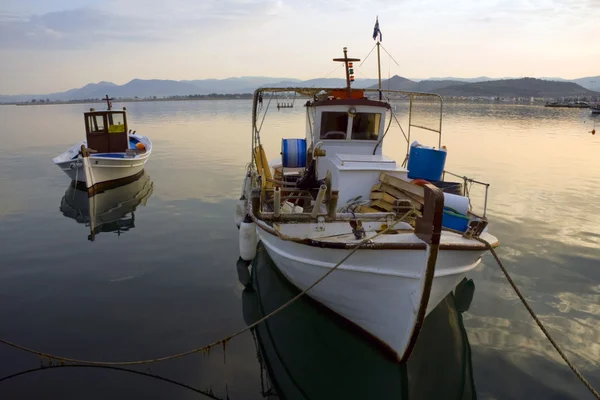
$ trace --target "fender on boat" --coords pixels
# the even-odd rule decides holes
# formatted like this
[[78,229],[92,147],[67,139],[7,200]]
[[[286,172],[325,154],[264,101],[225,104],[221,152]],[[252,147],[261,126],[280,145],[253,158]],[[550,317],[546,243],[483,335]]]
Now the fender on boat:
[[245,218],[241,223],[239,231],[239,243],[240,257],[246,261],[250,261],[254,258],[256,254],[257,240],[256,225],[247,214]]
[[235,222],[239,230],[242,222],[247,214],[247,210],[246,201],[245,199],[241,199],[236,202],[235,218]]

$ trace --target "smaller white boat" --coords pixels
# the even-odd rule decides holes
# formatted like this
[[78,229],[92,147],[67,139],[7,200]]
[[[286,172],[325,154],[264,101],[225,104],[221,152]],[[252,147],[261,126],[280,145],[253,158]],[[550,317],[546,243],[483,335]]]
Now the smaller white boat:
[[106,183],[114,183],[138,174],[143,170],[152,150],[152,142],[148,137],[137,134],[128,129],[127,118],[125,106],[122,110],[112,110],[111,101],[106,95],[107,111],[97,111],[93,108],[84,114],[86,133],[86,139],[75,145],[64,153],[53,159],[54,163],[74,181],[84,183],[88,189],[97,189],[98,185]]

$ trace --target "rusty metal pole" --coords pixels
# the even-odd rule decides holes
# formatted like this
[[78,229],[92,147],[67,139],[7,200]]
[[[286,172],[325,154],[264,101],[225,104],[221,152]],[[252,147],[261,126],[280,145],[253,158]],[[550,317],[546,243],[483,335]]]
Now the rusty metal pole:
[[347,98],[350,99],[351,97],[351,93],[350,80],[348,64],[347,49],[345,46],[343,49],[344,55],[344,59],[346,75],[347,87]]
[[381,42],[377,41],[377,47],[378,67],[378,82],[379,98],[380,102],[382,99],[382,90],[381,73],[380,54],[380,43]]

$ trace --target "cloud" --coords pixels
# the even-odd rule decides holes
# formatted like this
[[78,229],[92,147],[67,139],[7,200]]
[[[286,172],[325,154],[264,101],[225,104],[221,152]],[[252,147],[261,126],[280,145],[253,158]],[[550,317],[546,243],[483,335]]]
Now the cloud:
[[55,49],[60,48],[69,49],[87,47],[93,47],[98,42],[113,40],[139,41],[146,40],[158,40],[150,22],[138,19],[132,21],[116,15],[90,9],[78,9],[66,11],[52,12],[41,15],[34,15],[30,17],[0,21],[0,47],[12,49]]
[[252,23],[275,16],[284,8],[282,0],[212,0],[192,3],[188,0],[173,0],[167,4],[163,1],[147,0],[132,0],[126,3],[110,0],[107,9],[116,11],[110,12],[89,8],[59,11],[25,17],[7,13],[0,13],[0,49],[68,49],[91,48],[109,42],[151,42],[179,39],[181,35],[218,33],[219,29],[231,28],[233,21],[237,24],[247,21]]
[[176,22],[227,20],[248,18],[275,15],[284,7],[283,0],[205,0],[201,1],[183,0],[172,0],[168,2],[160,0],[131,0],[124,2],[117,0],[108,0],[108,8],[115,10],[121,15],[132,17],[142,17],[157,20],[168,24]]

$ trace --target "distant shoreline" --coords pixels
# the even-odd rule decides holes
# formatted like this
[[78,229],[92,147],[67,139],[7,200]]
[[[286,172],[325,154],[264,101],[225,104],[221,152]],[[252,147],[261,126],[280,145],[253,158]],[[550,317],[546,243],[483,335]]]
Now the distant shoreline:
[[[577,107],[569,105],[565,102],[564,104],[549,104],[548,99],[544,98],[502,97],[491,98],[487,96],[442,96],[444,103],[462,103],[471,104],[475,103],[486,104],[537,105],[560,108],[573,108],[578,109],[590,107]],[[134,98],[112,99],[112,103],[164,102],[175,101],[193,101],[236,100],[243,100],[252,101],[253,97],[252,93],[245,94],[219,95],[177,96],[162,98]],[[106,100],[102,99],[83,99],[81,100],[21,102],[0,103],[0,105],[33,106],[58,105],[79,104],[106,104]],[[284,99],[272,99],[281,103],[290,104],[293,100],[286,98]],[[298,105],[304,105],[302,101],[311,98],[304,96],[298,96],[295,100],[299,100]],[[391,103],[407,101],[403,99],[392,98],[388,100]],[[264,98],[264,103],[268,103],[268,98]],[[278,107],[275,101],[272,107]]]
[[[494,100],[482,98],[475,98],[471,99],[467,98],[462,99],[452,98],[443,98],[444,104],[455,103],[460,103],[471,104],[475,103],[484,104],[528,105],[536,105],[543,106],[547,104],[547,100],[537,99],[533,101],[527,100],[511,100],[513,99]],[[245,97],[238,98],[232,97],[205,97],[201,98],[174,98],[140,99],[116,99],[112,100],[113,104],[118,103],[158,102],[185,101],[195,101],[234,100],[244,100],[251,101],[252,97],[245,98]],[[78,100],[76,101],[37,102],[35,103],[0,103],[0,106],[9,106],[13,105],[20,106],[43,106],[58,105],[81,104],[106,104],[106,100]],[[390,99],[389,102],[394,103],[408,101],[399,99]],[[582,108],[580,107],[573,107],[561,106],[567,108]],[[296,100],[305,100],[298,97]],[[277,107],[277,104],[273,104],[272,107]],[[299,106],[305,102],[296,104]]]
[[[140,98],[112,99],[112,103],[124,103],[147,102],[174,101],[186,101],[209,100],[252,100],[253,96],[252,94],[242,94],[238,95],[218,95],[214,96],[208,95],[204,96],[184,97],[154,98]],[[0,103],[0,105],[34,106],[41,105],[54,105],[77,104],[93,104],[106,103],[106,100],[102,99],[84,99],[80,100],[58,101],[43,102],[39,101],[33,102],[20,102]]]

